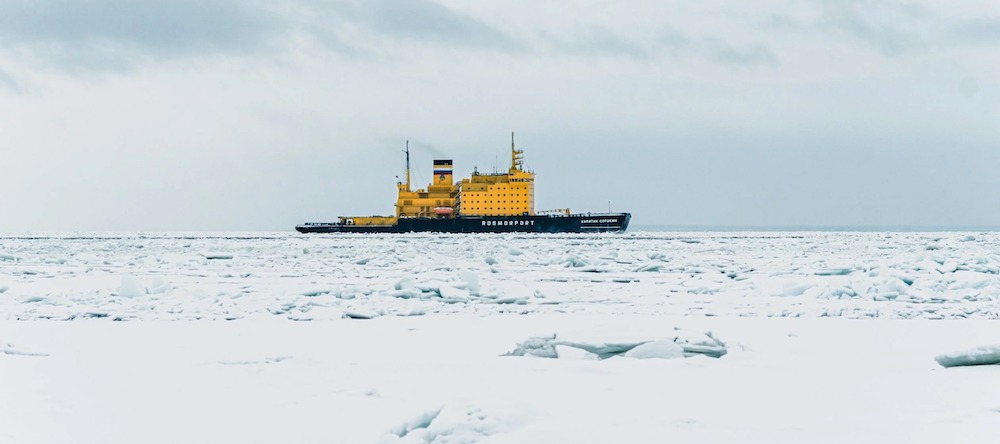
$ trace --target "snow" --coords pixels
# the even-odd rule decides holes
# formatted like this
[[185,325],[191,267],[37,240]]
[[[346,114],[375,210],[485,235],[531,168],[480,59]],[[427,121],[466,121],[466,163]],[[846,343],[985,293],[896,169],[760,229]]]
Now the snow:
[[[306,236],[289,233],[0,235],[0,266],[0,443],[245,442],[445,443],[640,442],[966,442],[1000,434],[1000,365],[941,368],[997,360],[1000,338],[1000,233],[670,233],[631,233],[596,235],[486,235]],[[230,257],[209,259],[205,252],[222,252]]]

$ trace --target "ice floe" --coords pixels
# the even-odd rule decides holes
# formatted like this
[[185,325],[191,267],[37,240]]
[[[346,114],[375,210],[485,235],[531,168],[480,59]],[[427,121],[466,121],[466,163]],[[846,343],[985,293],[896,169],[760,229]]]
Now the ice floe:
[[995,345],[984,346],[942,354],[935,357],[935,359],[942,367],[948,367],[985,365],[1000,364],[1000,344],[993,344]]
[[724,356],[727,352],[725,344],[714,337],[712,333],[698,333],[676,330],[673,337],[647,340],[604,342],[583,341],[558,339],[556,335],[531,337],[516,345],[514,349],[504,354],[506,356],[527,356],[531,357],[581,359],[591,355],[601,360],[620,356],[639,359],[671,359],[700,355],[717,358]]

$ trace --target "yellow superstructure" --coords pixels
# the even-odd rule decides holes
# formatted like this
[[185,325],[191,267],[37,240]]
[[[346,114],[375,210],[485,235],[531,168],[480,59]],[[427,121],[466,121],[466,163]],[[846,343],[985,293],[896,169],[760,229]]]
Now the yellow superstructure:
[[412,190],[410,180],[409,149],[406,150],[406,181],[397,183],[396,216],[340,217],[341,223],[356,225],[393,225],[401,218],[419,217],[424,218],[452,218],[458,216],[501,216],[534,215],[534,173],[523,169],[523,151],[515,148],[512,134],[511,155],[511,165],[506,173],[482,174],[476,171],[456,184],[453,178],[453,164],[451,160],[434,160],[434,179],[426,189]]
[[[457,205],[459,190],[453,183],[452,160],[434,160],[434,180],[426,189],[411,190],[409,182],[397,184],[398,192],[396,207],[396,217],[453,217],[457,210]],[[409,177],[409,168],[407,168],[407,177]]]
[[511,153],[511,166],[507,173],[483,174],[474,171],[470,178],[463,179],[459,184],[461,200],[461,214],[475,216],[493,216],[534,215],[534,173],[523,170],[523,151],[515,148],[512,140]]

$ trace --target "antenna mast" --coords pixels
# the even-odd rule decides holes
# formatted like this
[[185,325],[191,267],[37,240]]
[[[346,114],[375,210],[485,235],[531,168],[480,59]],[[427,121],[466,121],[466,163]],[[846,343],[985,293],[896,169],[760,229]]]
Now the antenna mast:
[[518,150],[515,148],[514,137],[514,132],[512,132],[511,141],[511,162],[510,173],[522,170],[523,164],[523,160],[520,156],[523,154],[523,150]]
[[406,151],[405,149],[406,157],[406,188],[408,192],[411,191],[411,184],[410,161],[410,157],[408,139],[406,142]]

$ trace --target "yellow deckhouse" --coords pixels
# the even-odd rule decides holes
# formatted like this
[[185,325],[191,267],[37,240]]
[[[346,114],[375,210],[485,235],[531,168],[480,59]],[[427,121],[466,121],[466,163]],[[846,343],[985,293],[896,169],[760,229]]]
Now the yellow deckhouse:
[[453,178],[453,160],[434,160],[434,178],[426,189],[411,189],[411,182],[408,143],[406,151],[406,181],[397,183],[397,197],[395,216],[341,217],[341,223],[350,225],[371,226],[390,226],[396,224],[400,218],[453,218],[459,215],[468,216],[506,216],[535,215],[534,204],[534,173],[523,169],[523,151],[515,148],[512,133],[511,165],[506,173],[483,174],[476,171],[456,184]]
[[461,214],[469,216],[497,216],[534,215],[534,173],[523,169],[523,150],[515,149],[512,134],[511,157],[511,166],[507,173],[482,174],[477,171],[473,172],[471,178],[462,179],[459,185],[461,200]]

